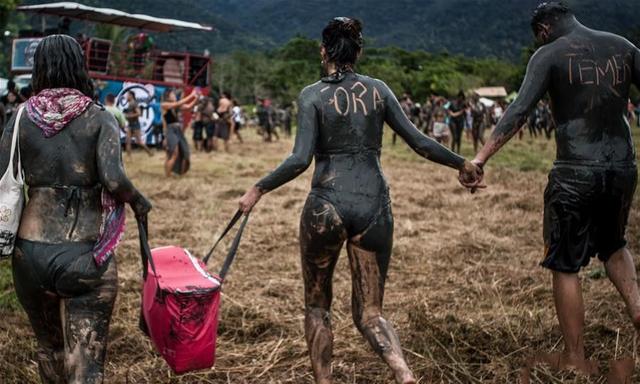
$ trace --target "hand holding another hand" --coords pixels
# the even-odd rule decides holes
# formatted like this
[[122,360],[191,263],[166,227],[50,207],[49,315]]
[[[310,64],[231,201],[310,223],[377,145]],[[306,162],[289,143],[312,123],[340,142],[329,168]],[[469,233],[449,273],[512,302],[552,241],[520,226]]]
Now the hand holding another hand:
[[463,165],[459,171],[459,182],[465,187],[469,189],[471,193],[475,193],[476,190],[480,188],[486,188],[486,186],[482,183],[484,175],[484,172],[482,168],[482,163],[476,160],[470,161],[465,161]]

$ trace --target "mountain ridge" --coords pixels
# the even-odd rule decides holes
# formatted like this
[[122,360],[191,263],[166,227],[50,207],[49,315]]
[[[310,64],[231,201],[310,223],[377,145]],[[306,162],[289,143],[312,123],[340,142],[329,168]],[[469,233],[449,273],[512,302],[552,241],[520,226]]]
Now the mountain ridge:
[[[495,57],[515,61],[519,59],[523,47],[531,44],[533,39],[529,25],[530,14],[540,0],[398,0],[391,2],[384,0],[310,0],[293,2],[289,0],[211,0],[203,1],[173,0],[167,3],[149,0],[85,0],[83,4],[114,8],[133,13],[144,13],[160,17],[168,17],[200,22],[213,25],[216,31],[210,33],[186,32],[157,36],[160,42],[168,44],[170,48],[207,49],[216,54],[240,50],[253,51],[274,49],[297,35],[318,39],[323,26],[334,16],[358,17],[363,21],[366,43],[371,46],[395,46],[409,50],[424,50],[437,53],[445,52],[476,57]],[[634,0],[573,0],[567,2],[574,10],[578,18],[590,27],[620,34],[639,28],[640,23],[635,20],[640,13],[640,1]],[[42,3],[30,0],[24,4]]]

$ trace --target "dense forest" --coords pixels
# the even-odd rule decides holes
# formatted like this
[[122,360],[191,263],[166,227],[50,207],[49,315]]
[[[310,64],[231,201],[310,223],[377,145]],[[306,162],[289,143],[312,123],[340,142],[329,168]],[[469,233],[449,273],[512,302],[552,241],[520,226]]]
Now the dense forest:
[[[494,59],[477,59],[445,54],[433,54],[422,51],[409,51],[398,48],[367,48],[358,65],[358,71],[382,79],[398,94],[409,91],[416,100],[424,100],[429,94],[453,95],[460,91],[488,84],[506,85],[511,89],[516,89],[521,79],[521,66]],[[251,53],[240,51],[221,57],[216,61],[212,84],[214,89],[228,90],[248,103],[253,96],[267,96],[285,102],[294,100],[298,93],[304,86],[320,78],[320,59],[318,51],[318,41],[297,36],[281,47],[266,53]]]
[[[365,25],[366,50],[357,70],[385,80],[396,93],[411,92],[417,101],[433,93],[449,95],[481,85],[505,85],[509,91],[516,91],[523,75],[524,65],[533,51],[528,17],[539,0],[399,0],[392,2],[377,0],[311,0],[300,2],[281,0],[211,0],[194,3],[190,0],[155,1],[147,0],[128,1],[122,0],[83,0],[85,4],[119,9],[133,13],[143,13],[205,23],[214,26],[214,32],[183,32],[154,35],[158,45],[169,49],[212,52],[214,59],[212,86],[214,92],[226,89],[244,102],[252,102],[255,96],[272,97],[284,103],[294,100],[298,91],[305,85],[319,79],[320,69],[317,39],[325,22],[335,15],[349,15],[361,18]],[[640,0],[581,0],[569,1],[580,20],[593,27],[623,34],[640,43],[640,24],[635,20],[640,13]],[[39,25],[40,18],[6,11],[19,0],[10,0],[0,10],[0,23],[7,22],[7,28],[13,31]],[[74,22],[75,31],[116,40],[123,40],[131,32],[122,28]],[[6,60],[6,40],[5,47],[0,53],[0,61]],[[42,1],[26,0],[23,4],[39,3]]]

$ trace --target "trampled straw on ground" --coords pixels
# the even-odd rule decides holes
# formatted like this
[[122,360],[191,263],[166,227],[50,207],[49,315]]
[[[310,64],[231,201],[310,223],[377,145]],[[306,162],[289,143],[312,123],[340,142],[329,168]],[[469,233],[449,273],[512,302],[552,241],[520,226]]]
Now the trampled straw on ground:
[[[473,196],[457,185],[455,172],[421,160],[406,148],[383,149],[383,166],[391,188],[395,221],[395,245],[386,291],[384,312],[397,329],[410,364],[423,383],[516,383],[528,357],[538,351],[557,351],[561,346],[551,295],[550,275],[538,266],[542,253],[542,194],[547,178],[543,171],[521,172],[514,167],[487,167],[488,189]],[[310,172],[263,199],[252,216],[237,258],[224,289],[216,366],[213,370],[174,376],[137,327],[141,283],[138,244],[132,217],[118,256],[120,280],[119,296],[112,323],[106,371],[108,383],[312,383],[312,378],[303,333],[303,301],[297,238],[298,218],[308,190]],[[189,248],[196,255],[202,255],[234,211],[240,194],[288,153],[292,142],[288,141],[265,145],[253,137],[242,148],[236,145],[232,154],[195,154],[192,170],[184,177],[167,180],[162,175],[161,160],[138,153],[126,165],[131,177],[156,205],[150,219],[150,239],[152,246],[175,244]],[[587,311],[586,343],[589,356],[600,361],[601,370],[606,371],[606,362],[616,357],[631,355],[633,334],[622,304],[610,283],[595,272],[601,265],[596,261],[582,274]],[[350,306],[350,272],[345,257],[341,257],[334,278],[333,322],[335,335],[334,366],[336,383],[390,383],[391,373],[369,348],[352,325]],[[0,370],[2,383],[36,383],[35,342],[23,311],[0,309]],[[605,376],[587,380],[541,367],[531,370],[531,383],[605,383]],[[639,254],[640,211],[633,208],[628,237],[633,253]],[[508,144],[514,149],[551,154],[553,143],[540,140]],[[220,265],[221,253],[210,262],[212,271]],[[498,157],[494,164],[506,163]]]

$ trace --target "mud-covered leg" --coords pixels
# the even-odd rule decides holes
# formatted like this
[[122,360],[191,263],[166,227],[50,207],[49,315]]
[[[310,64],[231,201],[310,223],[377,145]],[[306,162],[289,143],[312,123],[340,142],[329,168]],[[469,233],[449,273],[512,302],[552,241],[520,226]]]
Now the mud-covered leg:
[[561,369],[574,368],[586,375],[594,374],[597,368],[592,362],[586,359],[584,347],[584,324],[585,320],[584,307],[582,292],[580,281],[577,273],[565,273],[553,271],[553,286],[554,300],[561,332],[563,336],[565,347],[559,361]]
[[301,260],[305,293],[305,333],[316,383],[331,383],[332,377],[331,361],[332,357],[333,337],[331,326],[330,309],[332,298],[332,275],[341,249],[346,237],[346,232],[338,214],[333,206],[326,201],[309,195],[302,214],[300,228]]
[[612,184],[616,186],[613,194],[600,209],[606,211],[618,213],[615,225],[603,225],[599,233],[601,244],[605,244],[614,252],[609,255],[610,252],[603,252],[598,256],[605,261],[605,267],[609,278],[617,289],[624,301],[629,315],[637,331],[640,332],[640,290],[638,286],[638,278],[633,256],[627,247],[625,238],[630,209],[635,196],[637,181],[637,174],[635,169],[631,169],[624,172],[616,172]]
[[46,384],[52,384],[65,383],[64,374],[62,323],[60,317],[60,299],[55,293],[44,290],[39,280],[21,248],[16,246],[12,262],[14,283],[17,296],[27,314],[38,343],[37,359],[41,381]]
[[607,274],[609,278],[615,286],[626,304],[627,310],[636,329],[640,330],[640,295],[638,285],[638,280],[633,258],[629,250],[625,247],[614,253],[605,264]]
[[153,154],[146,144],[142,137],[142,134],[140,130],[136,131],[136,143],[150,156],[154,155]]
[[417,382],[414,377],[405,360],[401,349],[400,342],[392,326],[382,315],[382,308],[385,280],[392,250],[393,220],[390,208],[384,210],[363,234],[351,239],[347,246],[352,274],[352,308],[354,323],[373,348],[376,353],[381,356],[393,371],[396,382],[405,384]]
[[106,355],[109,324],[117,292],[117,274],[115,260],[112,259],[107,269],[103,274],[96,277],[96,282],[85,279],[81,283],[92,285],[97,283],[95,288],[84,294],[64,299],[62,308],[63,318],[66,382],[77,384],[86,384],[103,383],[104,360]]

